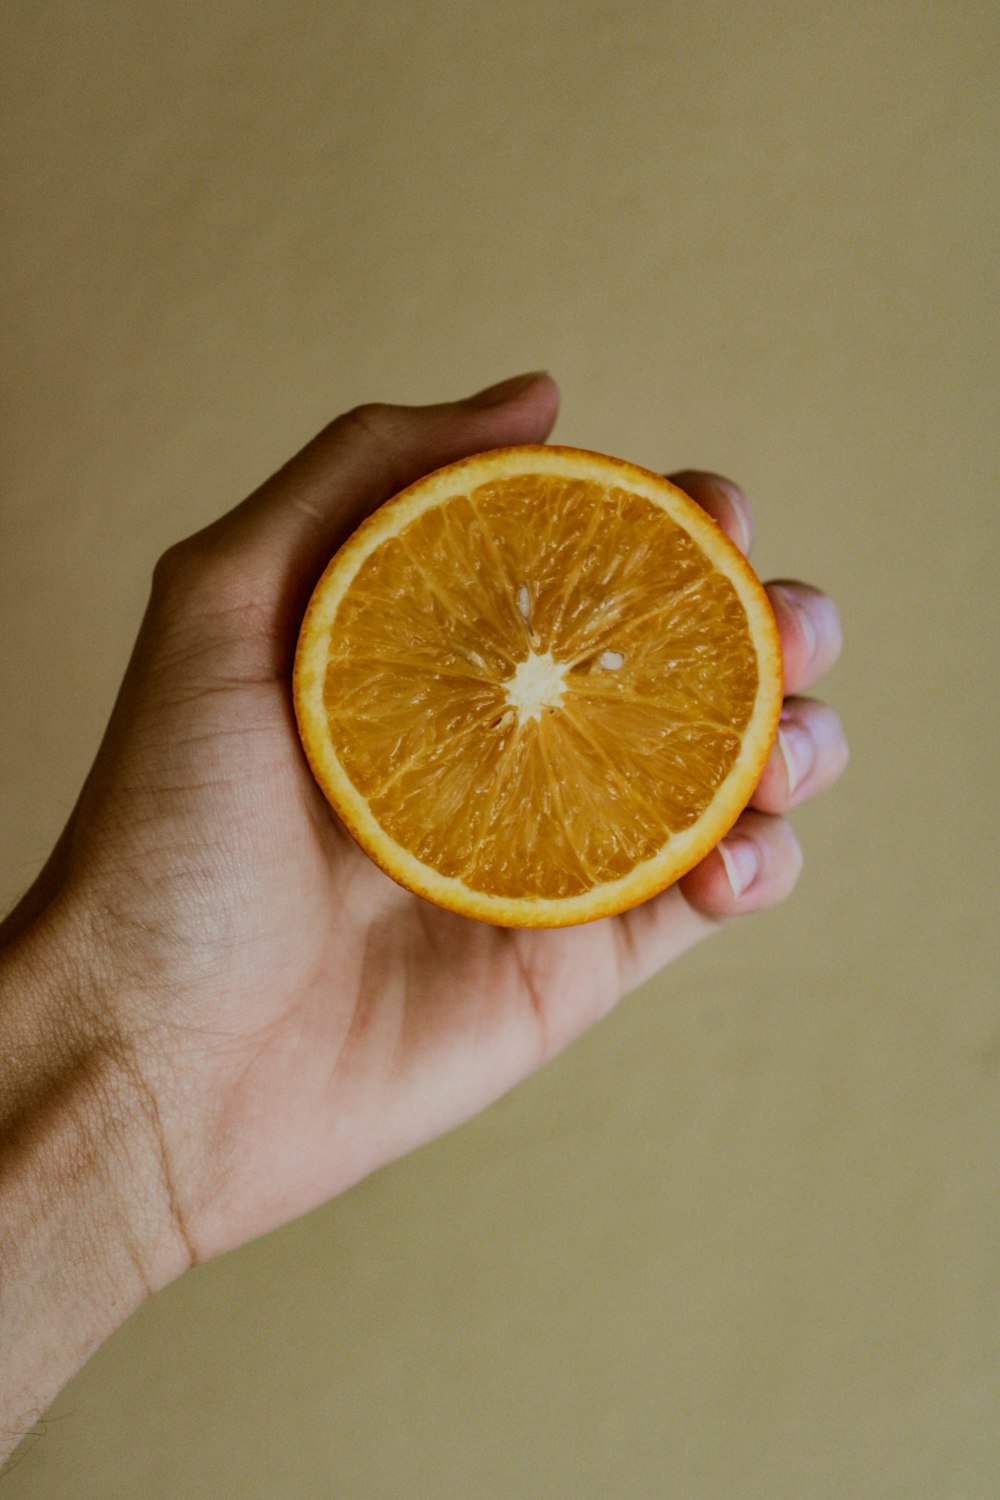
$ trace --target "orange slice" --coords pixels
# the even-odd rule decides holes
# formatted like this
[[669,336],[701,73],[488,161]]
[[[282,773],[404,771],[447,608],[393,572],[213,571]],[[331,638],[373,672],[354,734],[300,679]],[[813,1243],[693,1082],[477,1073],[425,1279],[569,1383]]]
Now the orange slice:
[[778,633],[765,591],[741,553],[692,499],[658,474],[604,455],[555,445],[514,447],[478,454],[430,474],[382,505],[345,542],[320,578],[303,620],[294,667],[294,701],[302,744],[319,785],[356,842],[399,884],[442,907],[497,924],[538,928],[583,922],[628,909],[670,884],[713,849],[750,798],[772,746],[783,695]]

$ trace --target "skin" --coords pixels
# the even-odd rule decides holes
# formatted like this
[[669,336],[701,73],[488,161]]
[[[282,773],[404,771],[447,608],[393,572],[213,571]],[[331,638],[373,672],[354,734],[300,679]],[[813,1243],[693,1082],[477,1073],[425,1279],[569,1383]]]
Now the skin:
[[[785,653],[787,696],[781,734],[752,802],[724,843],[677,884],[632,912],[572,929],[529,931],[491,927],[438,909],[402,890],[373,865],[338,824],[311,777],[295,733],[288,682],[297,626],[312,586],[339,543],[379,502],[436,466],[490,447],[545,440],[555,422],[559,392],[549,376],[534,376],[464,401],[420,408],[365,405],[339,418],[238,508],[167,552],[156,567],[148,608],[102,745],[68,824],[40,877],[0,930],[0,1346],[11,1352],[0,1415],[8,1449],[97,1345],[144,1298],[194,1264],[266,1233],[480,1110],[609,1012],[621,997],[727,921],[786,898],[801,869],[801,851],[784,813],[833,784],[848,759],[837,715],[802,693],[835,661],[841,641],[835,606],[819,591],[795,581],[769,585]],[[747,551],[752,539],[748,504],[736,485],[706,472],[671,475]]]

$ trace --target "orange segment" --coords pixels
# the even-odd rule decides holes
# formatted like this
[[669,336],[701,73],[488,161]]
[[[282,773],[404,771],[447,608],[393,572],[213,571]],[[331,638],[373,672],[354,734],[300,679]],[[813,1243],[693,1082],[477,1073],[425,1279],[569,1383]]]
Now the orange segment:
[[436,471],[382,506],[347,540],[318,583],[301,629],[293,690],[300,732],[313,771],[335,810],[368,853],[400,884],[455,911],[509,925],[564,925],[623,910],[669,884],[712,848],[746,804],[768,756],[781,704],[781,661],[775,624],[763,588],[740,553],[692,501],[659,475],[602,455],[553,446],[497,449]]

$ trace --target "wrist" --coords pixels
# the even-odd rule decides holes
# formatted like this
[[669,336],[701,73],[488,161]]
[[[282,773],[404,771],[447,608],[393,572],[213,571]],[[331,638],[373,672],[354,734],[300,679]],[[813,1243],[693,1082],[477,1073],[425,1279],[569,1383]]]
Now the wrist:
[[0,948],[0,1288],[0,1346],[4,1351],[4,1375],[0,1387],[0,1445],[24,1432],[60,1388],[119,1323],[187,1263],[176,1245],[156,1142],[155,1107],[115,1022],[114,996],[97,993],[98,965],[90,960],[72,923],[51,909]]

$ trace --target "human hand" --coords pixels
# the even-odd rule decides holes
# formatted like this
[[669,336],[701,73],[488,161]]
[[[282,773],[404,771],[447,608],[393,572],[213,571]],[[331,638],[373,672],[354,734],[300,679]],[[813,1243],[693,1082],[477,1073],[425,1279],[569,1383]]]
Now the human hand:
[[[542,377],[462,402],[421,408],[366,406],[339,418],[242,505],[165,554],[156,568],[150,602],[102,745],[68,825],[39,880],[0,933],[10,949],[28,955],[31,999],[0,1012],[0,1034],[35,1037],[48,1092],[86,1059],[102,1058],[97,1114],[126,1121],[130,1143],[111,1228],[145,1289],[161,1286],[192,1263],[230,1249],[312,1208],[371,1171],[482,1109],[610,1010],[622,996],[729,918],[772,905],[788,895],[800,871],[801,852],[783,813],[831,785],[847,760],[843,734],[832,710],[799,695],[836,659],[840,642],[836,611],[825,596],[799,582],[769,585],[783,646],[787,694],[781,734],[751,804],[723,844],[677,884],[631,912],[571,929],[528,930],[496,928],[435,908],[394,884],[366,857],[335,819],[310,774],[296,734],[288,681],[297,628],[311,588],[333,552],[367,512],[429,470],[484,448],[545,440],[555,420],[559,396],[552,380]],[[672,477],[747,551],[751,539],[748,505],[736,487],[710,473],[686,472]]]

